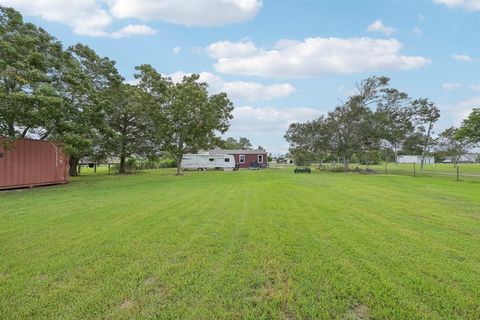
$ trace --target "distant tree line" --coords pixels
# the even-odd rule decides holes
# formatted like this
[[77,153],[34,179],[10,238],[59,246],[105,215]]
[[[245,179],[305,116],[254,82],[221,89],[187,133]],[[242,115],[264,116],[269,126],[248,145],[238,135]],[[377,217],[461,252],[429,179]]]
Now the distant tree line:
[[[225,139],[221,139],[218,145],[220,147],[225,149],[236,150],[252,150],[253,146],[249,139],[245,137],[239,137],[239,139],[238,140],[232,137],[229,137]],[[257,149],[261,151],[265,151],[266,150],[262,146],[258,146]]]
[[253,148],[253,146],[247,137],[239,137],[239,139],[238,140],[232,137],[229,137],[227,138],[221,142],[221,147],[225,148],[226,149],[231,149],[236,150],[234,149],[243,150],[249,150]]
[[126,169],[126,159],[132,155],[154,158],[166,153],[177,161],[178,171],[183,154],[218,145],[221,140],[214,134],[226,132],[232,117],[233,105],[225,93],[208,95],[208,85],[198,81],[199,76],[195,74],[183,78],[182,82],[176,83],[160,74],[151,65],[141,65],[136,68],[135,78],[139,84],[133,85],[127,84],[117,70],[114,61],[98,55],[86,45],[77,44],[64,49],[59,41],[44,30],[31,23],[25,23],[20,13],[11,8],[0,7],[0,134],[12,140],[20,138],[32,138],[61,142],[65,151],[70,157],[70,175],[76,175],[79,160],[85,156],[98,160],[114,157],[120,159],[119,172],[124,173]]
[[434,103],[426,98],[413,99],[406,93],[393,88],[389,85],[389,78],[373,76],[366,79],[357,84],[357,93],[349,97],[328,113],[305,123],[294,123],[290,125],[285,135],[285,139],[290,143],[290,153],[298,163],[307,162],[342,161],[344,171],[349,170],[350,163],[354,161],[363,164],[374,164],[382,159],[386,161],[395,159],[400,154],[413,154],[422,156],[422,168],[426,156],[433,150],[440,151],[457,159],[470,148],[480,143],[480,109],[474,109],[469,118],[464,120],[460,128],[449,128],[440,134],[437,138],[433,139],[433,127],[440,117],[440,111]]

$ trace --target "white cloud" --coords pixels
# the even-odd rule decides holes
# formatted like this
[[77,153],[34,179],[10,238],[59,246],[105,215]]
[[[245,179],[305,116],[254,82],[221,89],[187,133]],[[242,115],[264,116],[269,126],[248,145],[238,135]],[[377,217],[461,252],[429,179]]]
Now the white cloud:
[[259,12],[263,5],[262,0],[145,0],[141,1],[123,0],[108,0],[111,4],[111,11],[114,17],[121,19],[128,18],[137,18],[146,21],[157,20],[165,22],[190,26],[215,26],[241,22],[251,19]]
[[469,88],[476,91],[480,91],[480,84],[475,84],[477,85],[471,85]]
[[182,50],[182,48],[178,46],[173,48],[173,53],[176,55],[180,54]]
[[29,0],[1,0],[0,4],[6,6],[11,6],[27,15],[40,17],[47,21],[65,24],[72,27],[75,34],[93,36],[108,36],[106,30],[111,24],[114,21],[107,11],[103,9],[98,1],[94,0],[82,0],[70,1],[67,3],[63,0],[39,0],[35,1]]
[[111,34],[111,37],[115,38],[119,38],[130,37],[136,35],[152,35],[156,33],[156,31],[150,27],[146,25],[133,25],[131,24]]
[[463,85],[460,83],[444,83],[442,86],[442,88],[446,91],[452,91],[461,87]]
[[247,136],[251,141],[266,147],[268,152],[279,153],[284,153],[289,150],[283,139],[283,137],[289,125],[295,122],[303,122],[314,119],[319,116],[324,112],[318,109],[301,107],[299,108],[285,108],[271,107],[259,108],[248,106],[241,106],[234,109],[233,114],[234,118],[231,122],[230,128],[226,134],[228,136]]
[[232,56],[239,57],[248,57],[253,55],[259,52],[254,43],[250,41],[247,40],[239,42],[221,41],[211,44],[207,47],[207,51],[211,57],[219,59],[223,58],[227,58]]
[[441,106],[441,110],[447,115],[454,121],[453,125],[460,125],[463,119],[467,118],[470,113],[472,112],[473,108],[480,108],[480,96],[466,99],[452,105]]
[[247,100],[251,101],[256,100],[269,100],[282,97],[286,97],[296,90],[294,88],[291,84],[286,83],[269,85],[264,85],[259,83],[251,82],[236,81],[232,82],[225,82],[223,90],[233,97],[241,98]]
[[403,45],[398,41],[394,39],[352,38],[308,38],[302,41],[297,41],[285,39],[280,41],[271,49],[258,48],[250,41],[231,42],[225,41],[217,42],[210,45],[206,49],[210,56],[217,59],[214,66],[215,70],[221,73],[235,74],[251,76],[278,77],[296,77],[317,76],[329,74],[350,74],[360,72],[368,72],[380,70],[400,70],[420,68],[430,63],[430,59],[420,56],[410,56],[400,55],[399,52]]
[[468,11],[476,11],[480,10],[480,0],[433,0],[433,2],[439,4],[443,4],[449,7],[454,8],[462,8],[467,10]]
[[422,29],[418,27],[414,27],[411,31],[412,34],[419,36],[423,34],[423,33]]
[[466,62],[470,62],[474,60],[471,56],[464,54],[453,54],[452,57],[454,60],[459,61]]
[[[206,82],[209,84],[209,89],[211,93],[226,92],[231,99],[240,99],[248,101],[263,100],[270,100],[285,97],[289,95],[295,91],[295,88],[291,84],[286,83],[266,85],[256,82],[234,81],[229,82],[224,80],[219,76],[209,72],[201,72],[199,81]],[[174,82],[182,81],[183,77],[190,74],[179,71],[166,76],[171,77]]]
[[132,79],[130,80],[126,80],[123,82],[130,85],[134,85],[134,86],[139,84],[141,82],[137,79]]
[[372,32],[380,32],[388,36],[392,34],[396,31],[395,28],[391,27],[385,26],[381,20],[377,20],[375,21],[367,27],[367,31]]
[[353,87],[340,86],[337,88],[338,92],[343,96],[341,97],[347,97],[358,94],[358,89]]
[[141,1],[123,0],[74,0],[66,2],[65,0],[0,0],[0,5],[13,7],[28,16],[37,16],[47,21],[61,23],[71,27],[74,33],[81,35],[100,37],[106,37],[110,36],[115,38],[136,35],[154,34],[153,29],[143,24],[139,25],[129,25],[115,32],[110,30],[113,23],[118,20],[135,18],[145,21],[154,20],[191,26],[211,26],[235,23],[251,19],[259,12],[263,5],[262,0],[145,0]]

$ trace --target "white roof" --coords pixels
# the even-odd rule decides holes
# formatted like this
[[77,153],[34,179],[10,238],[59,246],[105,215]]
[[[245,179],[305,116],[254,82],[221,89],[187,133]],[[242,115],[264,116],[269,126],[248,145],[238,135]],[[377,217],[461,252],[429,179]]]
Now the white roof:
[[219,149],[212,149],[214,150],[205,151],[209,154],[267,154],[267,151],[257,150],[259,149],[253,150],[237,150]]

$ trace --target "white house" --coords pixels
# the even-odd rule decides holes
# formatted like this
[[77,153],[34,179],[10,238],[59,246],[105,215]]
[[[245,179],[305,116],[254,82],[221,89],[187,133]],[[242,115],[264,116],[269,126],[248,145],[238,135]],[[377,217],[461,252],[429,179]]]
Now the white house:
[[[422,156],[420,155],[401,155],[397,156],[397,163],[414,163],[421,164],[422,160]],[[426,164],[433,164],[435,163],[434,158],[433,156],[426,156],[424,162]]]
[[466,154],[461,156],[460,156],[458,160],[459,163],[476,163],[479,156],[478,154]]

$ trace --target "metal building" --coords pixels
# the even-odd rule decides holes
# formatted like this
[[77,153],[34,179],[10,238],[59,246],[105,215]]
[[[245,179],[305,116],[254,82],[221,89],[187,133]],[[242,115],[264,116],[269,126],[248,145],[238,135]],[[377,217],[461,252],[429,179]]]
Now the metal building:
[[7,145],[5,138],[0,137],[0,189],[8,189],[67,183],[68,181],[69,167],[68,158],[54,142],[23,139],[17,140]]
[[[397,156],[397,163],[409,163],[413,164],[414,163],[421,164],[422,160],[422,156],[420,155],[401,155]],[[433,156],[426,156],[424,160],[424,164],[435,164],[435,160]]]

